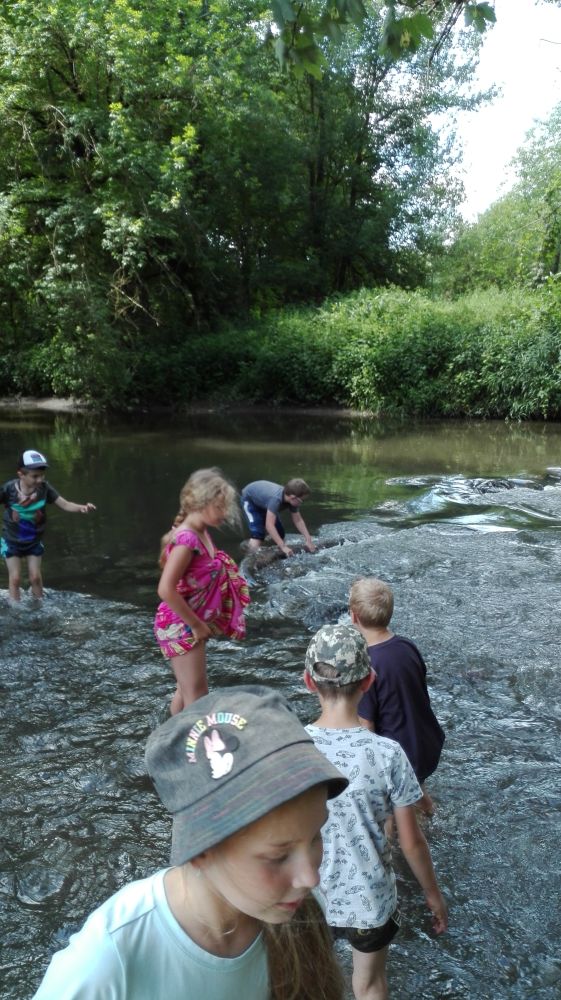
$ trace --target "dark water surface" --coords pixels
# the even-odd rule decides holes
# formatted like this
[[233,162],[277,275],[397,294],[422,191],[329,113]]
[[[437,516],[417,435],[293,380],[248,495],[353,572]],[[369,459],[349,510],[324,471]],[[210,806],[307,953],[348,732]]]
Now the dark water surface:
[[[50,459],[49,479],[67,499],[97,503],[98,513],[87,517],[50,509],[44,566],[47,596],[41,609],[26,598],[19,610],[8,607],[6,569],[0,568],[0,683],[2,802],[0,840],[1,998],[30,998],[51,955],[99,902],[128,880],[146,875],[168,861],[170,826],[145,777],[142,752],[148,732],[164,717],[173,684],[152,638],[159,538],[176,512],[178,490],[192,469],[217,463],[241,486],[250,479],[306,477],[314,490],[302,511],[312,531],[328,545],[314,556],[302,554],[259,571],[245,564],[254,579],[246,643],[215,642],[209,646],[210,685],[263,682],[282,689],[306,722],[315,709],[301,682],[303,654],[311,633],[319,624],[344,617],[349,586],[357,574],[376,573],[392,583],[397,601],[393,627],[417,642],[428,661],[432,701],[448,736],[441,764],[430,785],[439,809],[426,831],[450,910],[450,933],[433,940],[421,895],[403,863],[397,860],[405,925],[390,953],[390,981],[393,998],[554,999],[561,995],[561,924],[559,843],[561,839],[561,700],[558,627],[561,605],[561,471],[561,433],[560,425],[451,424],[388,427],[360,418],[296,413],[208,414],[186,418],[99,422],[77,415],[0,411],[0,477],[8,480],[22,447],[39,447]],[[237,557],[239,536],[224,532],[216,540]]]

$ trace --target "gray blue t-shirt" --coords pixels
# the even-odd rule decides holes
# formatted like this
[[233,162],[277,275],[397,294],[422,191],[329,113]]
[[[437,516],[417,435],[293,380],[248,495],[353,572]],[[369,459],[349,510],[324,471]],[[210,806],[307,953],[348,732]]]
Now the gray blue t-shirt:
[[262,480],[252,482],[244,487],[241,494],[242,501],[248,498],[253,505],[266,511],[269,510],[275,514],[278,514],[280,510],[288,509],[295,513],[298,512],[298,507],[291,505],[284,500],[284,486],[278,484],[270,481]]
[[324,853],[320,873],[319,901],[324,909],[328,924],[335,927],[371,928],[384,925],[395,910],[397,903],[396,881],[391,861],[391,848],[385,834],[384,825],[394,808],[412,805],[422,797],[421,789],[405,753],[396,742],[379,736],[361,727],[346,729],[330,729],[309,725],[305,728],[318,748],[349,780],[349,785],[343,793],[328,802],[329,817],[322,830]]

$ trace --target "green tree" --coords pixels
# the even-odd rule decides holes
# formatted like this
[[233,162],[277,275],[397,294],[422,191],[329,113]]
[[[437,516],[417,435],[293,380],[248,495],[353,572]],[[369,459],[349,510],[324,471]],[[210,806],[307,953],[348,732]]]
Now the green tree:
[[140,401],[149,392],[173,397],[188,393],[192,366],[184,334],[209,329],[220,318],[291,301],[310,301],[364,283],[395,281],[406,285],[422,278],[426,254],[452,202],[442,178],[447,160],[428,121],[429,113],[466,102],[458,88],[469,72],[470,53],[461,68],[440,54],[427,77],[425,56],[409,52],[399,66],[380,51],[385,22],[375,15],[337,41],[323,40],[324,76],[284,74],[264,43],[269,7],[251,4],[251,22],[245,0],[215,0],[214,4],[157,0],[148,7],[133,0],[64,0],[38,5],[28,0],[8,0],[0,12],[0,116],[4,127],[0,166],[0,319],[8,348],[0,374],[3,390],[70,392],[100,401]]
[[4,221],[0,259],[10,270],[3,299],[4,321],[15,337],[23,328],[34,332],[37,348],[22,368],[57,391],[93,392],[114,396],[133,380],[139,335],[148,328],[157,352],[158,330],[201,321],[208,268],[208,241],[198,222],[191,167],[197,155],[197,75],[202,57],[212,64],[211,36],[215,52],[237,28],[240,40],[257,48],[257,40],[248,35],[242,13],[206,15],[200,6],[167,0],[145,7],[124,0],[93,0],[85,5],[66,0],[41,6],[25,1],[4,4],[0,22],[1,77],[0,112],[5,129],[1,168]]
[[515,190],[532,207],[537,229],[541,236],[534,263],[534,276],[557,275],[561,269],[561,106],[559,103],[546,120],[539,122],[529,132],[525,143],[518,152],[514,162],[519,177]]
[[455,293],[493,284],[503,288],[516,283],[532,286],[548,276],[559,274],[561,267],[561,104],[545,119],[529,131],[525,141],[513,160],[517,180],[511,190],[487,209],[473,225],[463,226],[445,257],[442,268],[442,284]]
[[320,82],[309,77],[296,89],[305,143],[308,149],[309,257],[317,261],[328,290],[342,290],[380,282],[413,283],[421,281],[432,237],[441,238],[442,227],[448,224],[450,211],[458,194],[445,180],[451,160],[450,150],[442,146],[430,120],[433,113],[454,107],[474,106],[478,99],[474,94],[464,99],[457,84],[474,53],[462,51],[459,63],[441,62],[427,75],[421,60],[413,57],[397,66],[378,52],[382,21],[372,17],[357,38],[351,31],[329,56],[329,66]]

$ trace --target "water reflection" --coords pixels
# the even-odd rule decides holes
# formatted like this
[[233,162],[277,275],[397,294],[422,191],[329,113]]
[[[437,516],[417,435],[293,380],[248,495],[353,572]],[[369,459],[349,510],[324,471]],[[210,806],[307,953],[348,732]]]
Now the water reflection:
[[[318,553],[251,567],[253,582],[246,644],[218,642],[208,649],[211,685],[265,681],[284,690],[305,722],[315,710],[300,681],[303,656],[312,629],[344,616],[350,582],[360,573],[378,573],[392,584],[396,596],[395,629],[417,641],[429,664],[431,699],[448,735],[442,762],[431,784],[440,809],[427,830],[440,879],[450,898],[451,932],[437,941],[429,938],[422,899],[404,865],[398,862],[405,926],[392,950],[390,973],[395,997],[551,1000],[560,994],[561,963],[557,946],[561,923],[555,861],[561,828],[558,760],[561,717],[557,623],[561,609],[561,481],[544,473],[559,460],[559,428],[439,425],[428,428],[387,428],[352,419],[237,415],[228,424],[216,415],[168,425],[99,424],[40,416],[3,421],[0,460],[7,473],[19,449],[32,442],[51,459],[50,478],[66,497],[90,497],[101,508],[96,520],[52,516],[47,530],[45,568],[48,597],[41,611],[29,603],[14,611],[0,593],[0,638],[3,798],[0,882],[3,910],[3,999],[29,997],[50,954],[94,906],[124,882],[160,867],[169,849],[169,824],[145,778],[142,759],[145,737],[165,713],[173,682],[151,638],[159,537],[173,515],[179,487],[191,468],[216,461],[240,483],[262,476],[305,475],[315,488],[305,518],[326,544]],[[227,536],[231,552],[237,552],[238,538]]]

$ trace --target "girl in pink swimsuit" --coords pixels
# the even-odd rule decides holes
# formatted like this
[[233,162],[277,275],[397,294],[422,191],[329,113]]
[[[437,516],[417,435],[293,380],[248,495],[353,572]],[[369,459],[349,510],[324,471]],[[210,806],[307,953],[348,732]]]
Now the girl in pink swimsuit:
[[180,508],[171,531],[163,537],[160,561],[162,572],[157,592],[162,601],[157,610],[154,626],[155,635],[165,658],[170,660],[177,682],[176,690],[171,702],[170,711],[173,716],[192,702],[208,693],[206,666],[206,642],[211,636],[224,635],[233,639],[242,639],[245,635],[244,608],[250,601],[248,588],[235,563],[225,552],[216,549],[208,530],[225,522],[236,523],[238,516],[236,491],[217,468],[197,470],[190,476],[180,493]]

